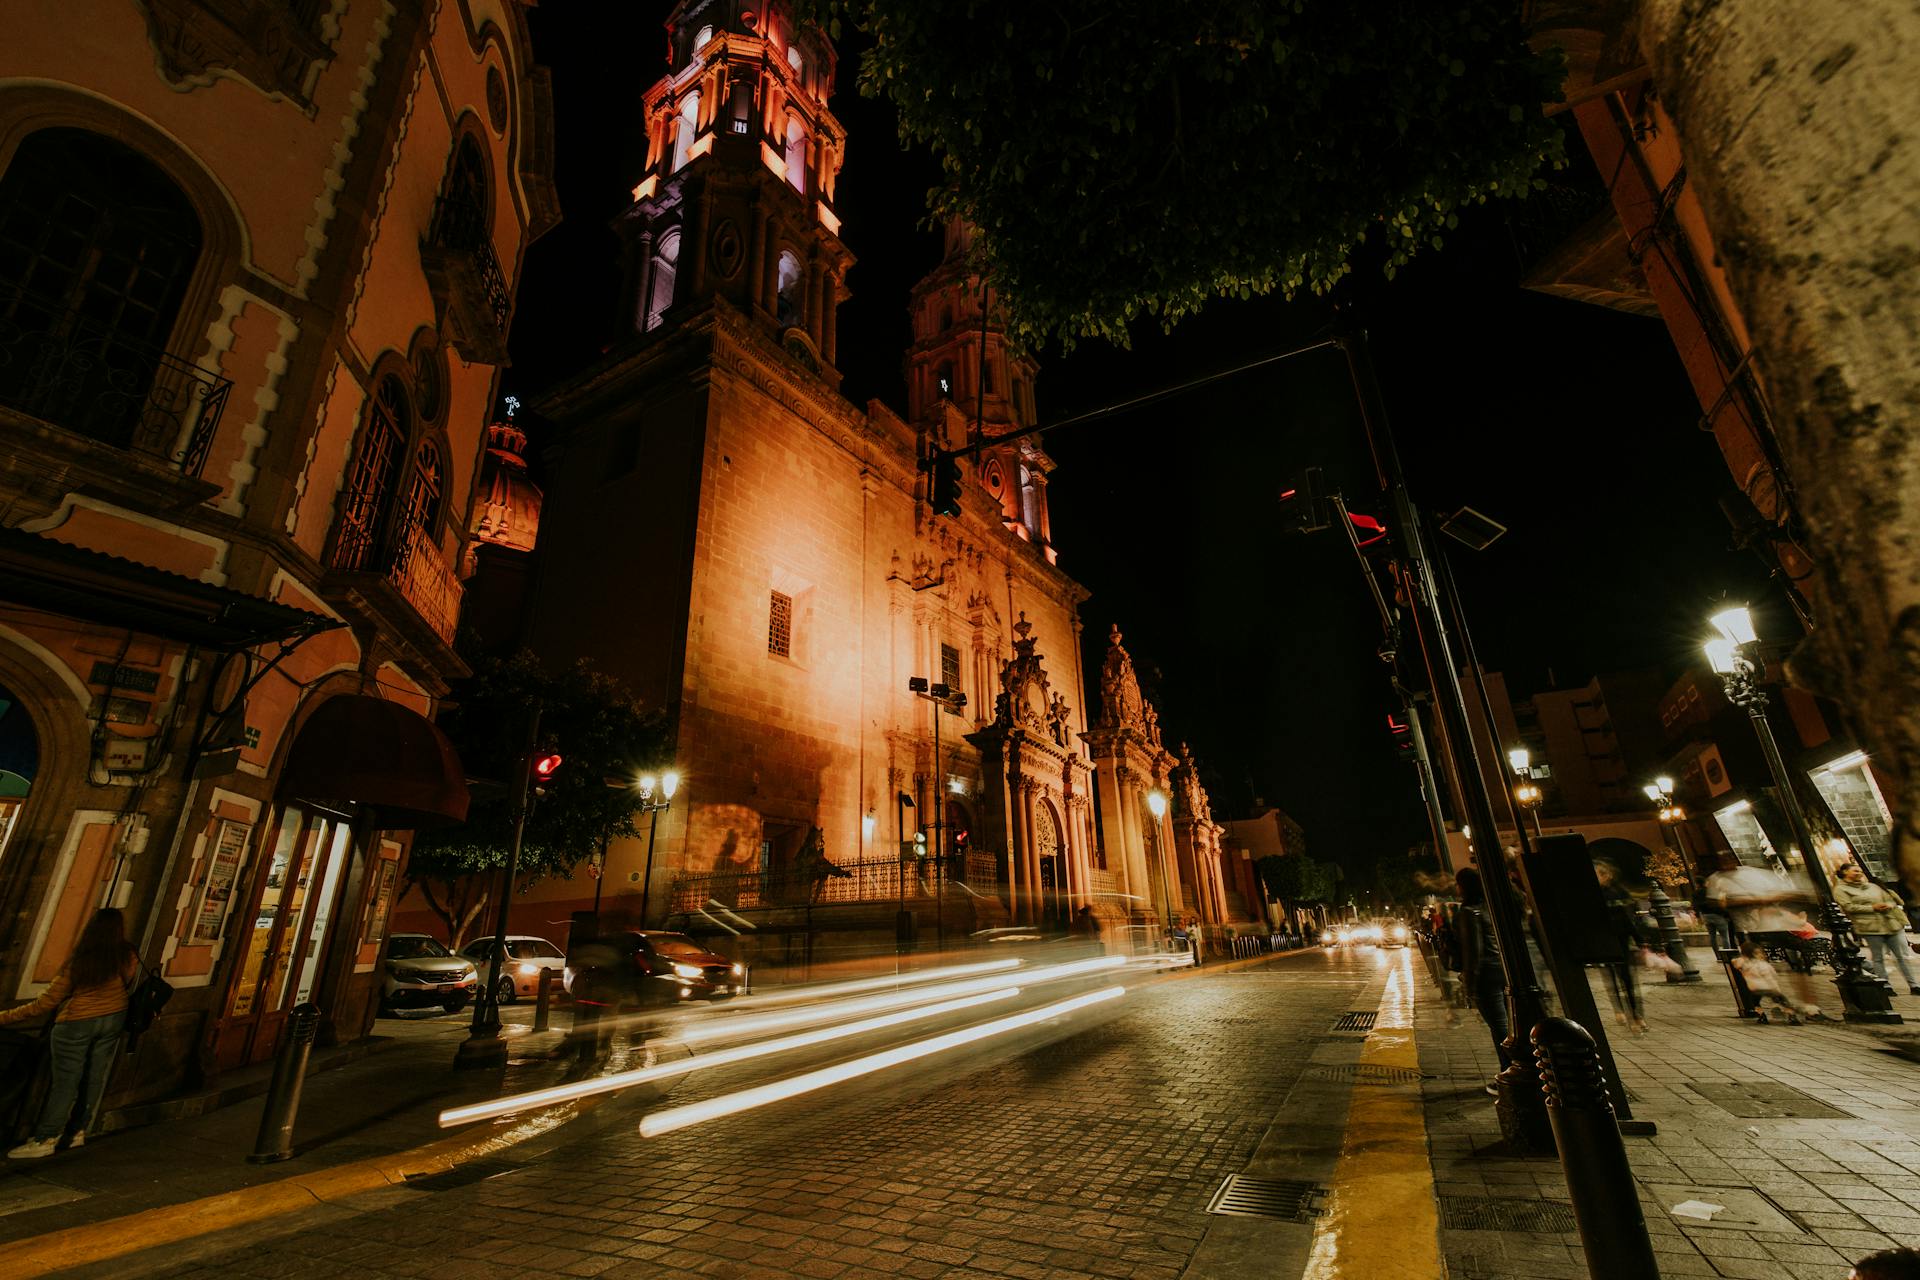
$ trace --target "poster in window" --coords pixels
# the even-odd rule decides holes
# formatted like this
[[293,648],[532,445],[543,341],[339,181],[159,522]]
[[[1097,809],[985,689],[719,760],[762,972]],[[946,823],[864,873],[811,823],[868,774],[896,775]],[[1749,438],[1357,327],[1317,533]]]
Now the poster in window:
[[376,890],[370,900],[366,924],[362,936],[362,945],[381,942],[384,938],[398,866],[397,860],[388,859],[381,862]]
[[195,912],[188,942],[195,944],[219,942],[229,912],[233,892],[252,832],[252,824],[222,819],[215,833],[207,871]]

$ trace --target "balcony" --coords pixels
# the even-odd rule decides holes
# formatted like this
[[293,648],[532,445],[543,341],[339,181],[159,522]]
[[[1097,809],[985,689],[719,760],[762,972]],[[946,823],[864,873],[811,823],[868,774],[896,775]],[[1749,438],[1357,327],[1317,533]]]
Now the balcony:
[[490,226],[483,209],[473,203],[442,197],[436,200],[433,220],[421,247],[422,264],[439,317],[449,330],[453,346],[467,361],[503,366],[508,363],[507,343],[512,305],[510,291],[493,246]]
[[410,526],[393,541],[341,538],[324,593],[333,598],[344,596],[359,604],[361,611],[402,634],[423,627],[441,644],[451,651],[465,588],[431,538],[416,526]]
[[[797,870],[699,873],[675,876],[669,894],[671,913],[697,913],[714,904],[738,911],[832,905],[930,901],[935,894],[935,874],[931,860],[904,863],[896,859],[867,859],[838,865],[822,862],[820,872],[813,876]],[[965,859],[964,882],[978,894],[998,894],[998,875],[994,854],[969,851]],[[951,893],[957,891],[954,876],[962,863],[958,855],[949,855],[949,868],[941,887]]]
[[160,349],[84,321],[73,321],[70,315],[29,293],[0,290],[0,406],[92,441],[138,457],[191,480],[200,476],[231,388],[231,382]]

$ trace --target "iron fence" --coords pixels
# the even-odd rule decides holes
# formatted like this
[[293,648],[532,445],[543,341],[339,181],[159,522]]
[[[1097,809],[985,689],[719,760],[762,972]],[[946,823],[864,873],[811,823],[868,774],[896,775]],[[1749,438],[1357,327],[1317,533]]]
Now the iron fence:
[[73,317],[72,313],[30,293],[0,290],[0,405],[113,447],[153,458],[188,476],[200,475],[232,385],[228,380],[158,348],[115,331]]
[[949,854],[946,871],[937,877],[933,860],[868,859],[839,864],[820,862],[815,868],[691,873],[675,876],[669,891],[670,911],[677,913],[697,911],[716,905],[739,911],[779,908],[929,900],[935,895],[937,881],[955,884],[963,882],[979,893],[998,885],[996,855],[971,851],[964,858]]

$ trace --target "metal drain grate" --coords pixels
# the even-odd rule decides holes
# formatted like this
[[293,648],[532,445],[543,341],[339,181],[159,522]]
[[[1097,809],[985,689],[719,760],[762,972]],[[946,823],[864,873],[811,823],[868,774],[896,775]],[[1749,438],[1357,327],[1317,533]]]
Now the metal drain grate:
[[1208,1214],[1263,1217],[1295,1222],[1309,1222],[1323,1212],[1316,1202],[1328,1195],[1328,1188],[1310,1182],[1259,1179],[1233,1174],[1226,1179],[1208,1207]]
[[1311,1065],[1304,1073],[1307,1078],[1327,1080],[1350,1080],[1358,1084],[1416,1083],[1432,1077],[1415,1068],[1384,1066],[1376,1064]]
[[1576,1232],[1577,1224],[1570,1204],[1556,1201],[1442,1195],[1440,1199],[1441,1225],[1447,1229],[1475,1231],[1500,1231],[1569,1234]]
[[1374,1028],[1377,1017],[1377,1011],[1354,1011],[1342,1015],[1335,1024],[1335,1029],[1341,1031],[1369,1031]]
[[1711,1103],[1732,1115],[1739,1118],[1856,1119],[1854,1115],[1823,1102],[1791,1086],[1771,1081],[1743,1081],[1739,1082],[1688,1082],[1688,1087]]

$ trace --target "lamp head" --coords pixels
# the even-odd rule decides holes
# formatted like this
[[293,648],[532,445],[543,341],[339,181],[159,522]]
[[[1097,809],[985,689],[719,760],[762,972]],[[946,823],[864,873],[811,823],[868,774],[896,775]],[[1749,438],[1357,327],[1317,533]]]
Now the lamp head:
[[1661,800],[1664,790],[1658,783],[1648,783],[1643,788],[1643,792],[1649,800],[1657,802]]
[[657,778],[651,772],[640,776],[638,780],[638,787],[643,801],[650,801],[658,783]]
[[1165,815],[1167,808],[1167,796],[1162,792],[1156,789],[1148,792],[1146,799],[1147,804],[1150,811],[1156,819]]
[[1513,770],[1517,773],[1525,773],[1528,769],[1530,762],[1530,751],[1524,747],[1515,747],[1508,752],[1508,759]]
[[902,809],[911,809],[916,807],[914,799],[912,795],[904,791],[897,792],[898,803]]
[[1704,655],[1711,669],[1718,675],[1729,675],[1735,671],[1735,642],[1724,637],[1706,641],[1703,646]]
[[1661,776],[1654,779],[1654,785],[1664,794],[1670,795],[1674,788],[1674,780],[1668,776]]
[[918,693],[927,692],[929,683],[926,677],[911,677],[908,686],[910,691]]
[[1724,609],[1711,617],[1710,622],[1724,637],[1736,645],[1756,643],[1757,638],[1750,611],[1745,605]]
[[679,786],[680,776],[676,771],[667,770],[661,778],[661,788],[663,796],[670,801],[674,796]]

